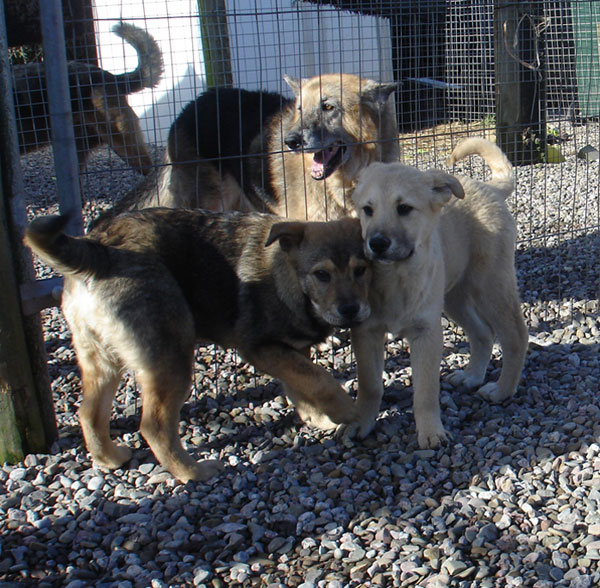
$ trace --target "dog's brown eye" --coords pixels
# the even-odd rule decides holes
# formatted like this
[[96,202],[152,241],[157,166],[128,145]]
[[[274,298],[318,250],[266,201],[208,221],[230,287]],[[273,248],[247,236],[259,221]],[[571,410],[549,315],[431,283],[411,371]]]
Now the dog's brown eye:
[[372,207],[368,206],[364,206],[362,209],[365,215],[369,217],[370,217],[373,215],[373,211]]
[[411,212],[413,208],[411,206],[404,204],[399,204],[397,207],[397,211],[398,215],[402,216],[406,216],[407,215]]
[[333,104],[327,102],[323,102],[322,105],[323,110],[328,111],[330,111],[334,109],[334,108]]
[[323,270],[317,270],[314,272],[314,276],[320,281],[324,283],[328,283],[331,279],[330,275],[327,271]]
[[366,266],[359,266],[354,269],[354,273],[355,277],[360,277],[364,275],[366,270]]

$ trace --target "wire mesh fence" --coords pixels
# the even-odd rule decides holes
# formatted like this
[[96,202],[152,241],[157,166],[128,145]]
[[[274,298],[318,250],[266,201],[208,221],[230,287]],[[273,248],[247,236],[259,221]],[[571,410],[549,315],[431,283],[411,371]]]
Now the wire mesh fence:
[[[295,2],[281,0],[212,2],[149,0],[96,0],[90,13],[63,13],[70,57],[80,57],[69,65],[69,90],[86,222],[132,193],[158,190],[151,178],[172,165],[172,154],[166,154],[170,140],[182,141],[174,124],[184,107],[214,84],[281,94],[286,101],[295,96],[283,76],[306,79],[327,74],[352,74],[381,83],[398,83],[394,97],[401,161],[422,168],[441,166],[454,145],[463,137],[476,134],[507,143],[517,161],[517,190],[509,203],[519,225],[517,268],[525,313],[532,333],[542,342],[583,329],[582,342],[598,344],[598,237],[600,198],[598,167],[600,91],[597,85],[599,12],[595,1],[508,3],[486,1],[366,2],[355,1]],[[57,208],[48,129],[40,127],[31,134],[21,133],[21,160],[30,215]],[[15,97],[25,96],[30,104],[16,112],[19,130],[36,119],[48,120],[43,67],[19,65],[27,51],[13,49]],[[222,132],[247,122],[238,98],[218,119],[215,143],[222,141]],[[6,2],[10,43],[18,46],[13,6],[20,3]],[[464,172],[485,178],[486,170],[478,159],[463,165]],[[138,33],[119,37],[112,28],[122,22],[135,26]],[[191,126],[193,148],[203,141],[202,130]],[[219,161],[221,175],[227,156],[219,158],[218,150],[203,159]],[[269,150],[263,145],[259,155],[269,157]],[[180,163],[194,164],[193,156]]]
[[[16,112],[0,112],[0,138],[14,121],[17,134],[0,147],[3,189],[6,171],[22,176],[11,184],[11,207],[22,195],[28,220],[64,208],[63,149],[73,157],[67,167],[81,193],[83,227],[112,211],[159,204],[209,205],[217,209],[257,209],[303,217],[335,216],[352,204],[351,166],[375,158],[446,171],[449,152],[466,136],[483,136],[501,145],[515,165],[516,189],[506,202],[517,223],[516,273],[530,344],[516,395],[501,405],[452,383],[451,375],[468,364],[470,353],[464,331],[445,318],[439,395],[444,426],[452,438],[448,446],[420,451],[412,403],[414,379],[407,346],[400,337],[388,336],[383,374],[385,393],[374,430],[363,440],[353,442],[303,425],[287,402],[281,384],[245,363],[235,350],[202,344],[194,350],[193,400],[183,406],[179,433],[191,455],[219,459],[228,466],[214,481],[178,485],[155,461],[140,433],[140,381],[125,372],[114,402],[113,432],[133,451],[130,465],[106,473],[84,449],[77,416],[82,386],[72,337],[56,301],[56,274],[36,260],[37,283],[21,284],[21,304],[34,317],[42,306],[43,340],[60,438],[50,456],[34,455],[15,468],[0,466],[0,577],[10,583],[156,585],[367,585],[404,586],[421,583],[598,585],[598,526],[600,291],[600,119],[599,57],[600,3],[590,0],[517,2],[490,0],[64,0],[0,0],[8,22],[0,37],[10,45],[12,88],[6,93]],[[72,138],[57,142],[46,89],[60,66],[48,53],[39,15],[41,2],[62,6],[67,102],[53,108]],[[355,123],[342,140],[298,155],[302,135],[291,131],[286,116],[304,120],[315,103],[323,113],[335,110],[335,100],[344,104],[340,119]],[[337,331],[311,357],[356,395],[359,381],[348,330]],[[492,174],[479,157],[471,157],[450,168],[450,172],[485,179]],[[504,360],[501,348],[494,348],[485,378],[496,381]],[[301,205],[290,213],[287,204],[294,196]],[[0,67],[0,83],[10,68]]]
[[[140,176],[171,165],[166,150],[170,130],[176,143],[178,130],[173,124],[184,107],[213,85],[274,92],[290,99],[294,95],[283,76],[302,78],[342,72],[381,82],[399,83],[394,96],[402,161],[422,167],[439,166],[460,137],[477,134],[492,138],[505,131],[505,121],[498,119],[503,104],[518,101],[510,135],[530,165],[518,168],[518,188],[512,206],[520,226],[519,251],[540,253],[547,261],[535,270],[540,280],[521,270],[524,297],[536,298],[557,280],[560,298],[573,298],[571,281],[562,279],[564,262],[581,240],[594,252],[598,221],[598,195],[593,148],[598,146],[597,11],[594,2],[535,2],[519,8],[512,4],[513,29],[507,28],[506,8],[491,1],[363,2],[354,1],[310,2],[205,2],[146,0],[141,4],[122,0],[103,0],[77,10],[63,9],[64,23],[70,56],[88,57],[69,62],[69,87],[85,212],[92,216],[148,182]],[[27,102],[16,110],[22,153],[34,152],[23,158],[25,181],[33,202],[53,191],[47,181],[38,186],[39,160],[50,153],[37,150],[50,144],[44,68],[38,64],[20,65],[32,41],[41,42],[39,34],[24,37],[26,49],[12,49],[16,104]],[[571,271],[583,272],[580,289],[588,301],[597,298],[598,280],[592,255],[587,255],[585,263],[567,264]],[[20,43],[15,31],[19,15],[14,2],[5,3],[11,45]],[[244,114],[232,110],[218,121],[241,125]],[[122,21],[136,27],[118,35],[112,29]],[[471,162],[469,173],[484,174],[481,163]],[[577,159],[576,154],[586,145],[591,149],[587,159]],[[503,59],[511,64],[508,76],[500,64]],[[555,257],[548,259],[550,242],[555,248]],[[219,142],[221,128],[213,139]]]

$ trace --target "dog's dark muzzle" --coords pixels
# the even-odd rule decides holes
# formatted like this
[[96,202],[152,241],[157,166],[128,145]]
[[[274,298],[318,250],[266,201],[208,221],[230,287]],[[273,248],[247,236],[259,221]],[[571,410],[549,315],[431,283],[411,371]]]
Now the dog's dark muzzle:
[[292,151],[296,153],[302,151],[306,153],[313,153],[313,160],[311,168],[311,177],[316,180],[324,180],[339,168],[345,160],[347,151],[346,147],[337,141],[331,142],[326,141],[323,137],[318,137],[317,133],[302,130],[289,132],[283,139],[287,147]]

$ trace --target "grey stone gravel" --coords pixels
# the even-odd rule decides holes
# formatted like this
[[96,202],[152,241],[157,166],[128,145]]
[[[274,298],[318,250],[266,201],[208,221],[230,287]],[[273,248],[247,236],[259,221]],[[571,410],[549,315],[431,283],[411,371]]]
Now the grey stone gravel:
[[[187,446],[196,457],[220,458],[228,464],[224,474],[206,483],[178,484],[158,465],[137,431],[140,407],[133,377],[127,376],[116,400],[112,431],[135,450],[127,468],[113,472],[97,470],[84,449],[77,419],[80,383],[69,334],[58,308],[44,311],[45,336],[60,436],[49,455],[28,455],[24,463],[0,468],[0,586],[209,587],[241,586],[323,588],[371,586],[468,587],[524,586],[585,588],[600,585],[600,371],[598,162],[576,159],[577,150],[588,143],[598,147],[598,126],[581,127],[562,149],[566,163],[519,168],[517,193],[509,202],[520,227],[516,259],[524,311],[532,337],[522,381],[514,400],[494,406],[465,390],[453,389],[445,379],[449,371],[466,364],[468,349],[460,331],[446,322],[441,398],[444,423],[453,439],[439,450],[418,450],[411,410],[411,373],[407,349],[401,342],[390,341],[385,367],[386,396],[375,431],[363,441],[340,440],[300,424],[276,383],[245,366],[233,352],[208,347],[197,350],[196,388],[182,413],[181,433]],[[95,154],[84,182],[87,218],[107,203],[106,196],[121,196],[137,178],[130,170],[118,170],[119,160]],[[56,210],[47,151],[23,159],[31,215]],[[355,390],[356,372],[345,332],[314,357]],[[501,358],[496,350],[489,374],[496,377]],[[466,173],[482,173],[477,161],[465,164]],[[439,152],[433,161],[442,162],[447,152]]]

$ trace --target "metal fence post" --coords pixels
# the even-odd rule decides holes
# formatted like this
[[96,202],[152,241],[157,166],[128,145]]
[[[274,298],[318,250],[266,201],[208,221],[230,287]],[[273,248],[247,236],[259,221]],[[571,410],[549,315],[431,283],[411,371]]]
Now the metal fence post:
[[44,0],[40,5],[44,58],[45,64],[52,64],[52,67],[45,67],[47,91],[51,124],[53,152],[60,212],[71,216],[66,232],[75,235],[83,233],[83,223],[81,215],[82,204],[80,190],[77,157],[74,134],[69,87],[61,0]]

